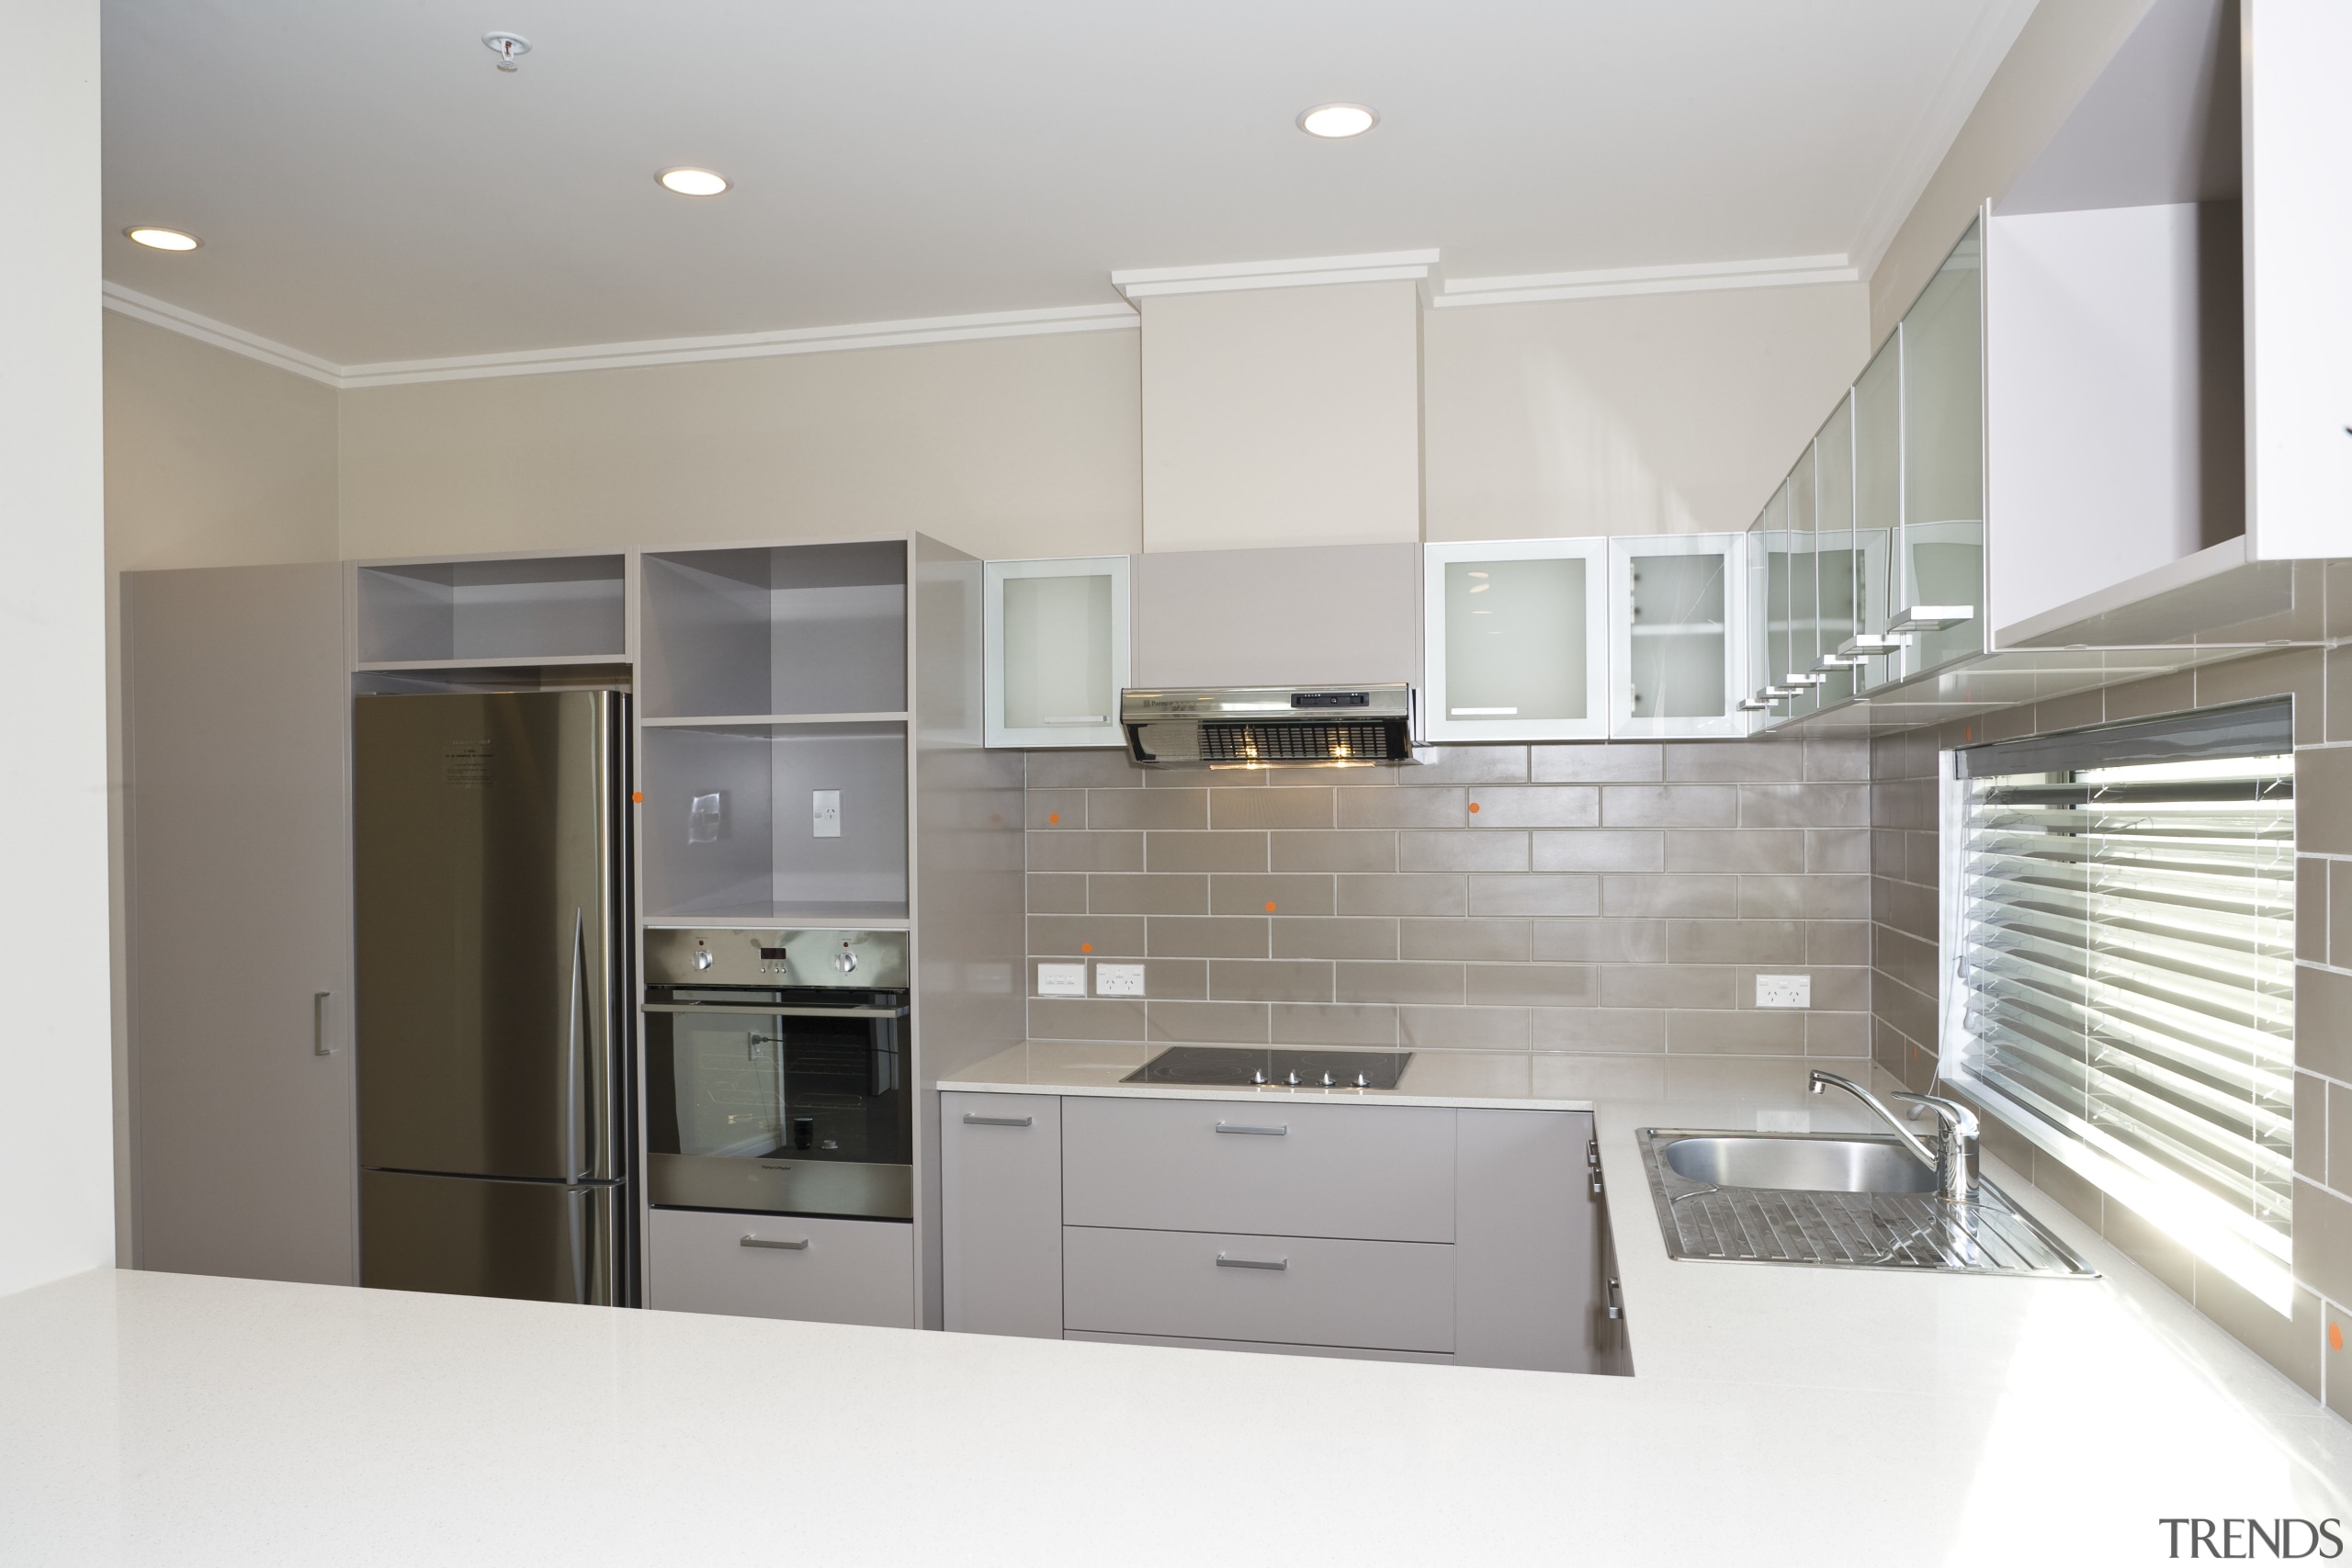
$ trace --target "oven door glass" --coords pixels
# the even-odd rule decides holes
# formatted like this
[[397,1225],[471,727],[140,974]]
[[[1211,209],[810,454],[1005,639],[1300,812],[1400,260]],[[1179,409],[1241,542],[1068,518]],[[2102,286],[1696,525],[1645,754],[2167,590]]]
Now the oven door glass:
[[656,993],[646,1018],[650,1198],[657,1206],[903,1218],[910,1216],[910,1100],[906,1083],[904,998],[894,992],[824,998],[848,1006],[809,1006],[797,999],[706,1000],[712,991]]

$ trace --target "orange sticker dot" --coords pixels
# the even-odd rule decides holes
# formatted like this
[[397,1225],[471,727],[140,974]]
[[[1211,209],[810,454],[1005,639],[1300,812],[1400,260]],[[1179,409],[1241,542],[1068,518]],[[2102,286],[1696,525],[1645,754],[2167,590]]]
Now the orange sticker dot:
[[1479,812],[1480,807],[1478,803],[1475,802],[1471,802],[1468,806],[1468,811],[1472,814],[1476,814]]
[[1048,818],[1049,824],[1058,824],[1059,818],[1058,813],[1049,813]]
[[1091,953],[1092,950],[1091,942],[1080,942],[1080,949],[1082,953]]
[[2340,1350],[2344,1348],[2344,1337],[2341,1322],[2335,1322],[2329,1325],[2328,1336],[2331,1349]]
[[1276,911],[1277,906],[1274,901],[1267,901],[1264,906],[1265,911],[1271,914]]
[[633,803],[641,804],[644,798],[642,791],[632,792],[631,799]]

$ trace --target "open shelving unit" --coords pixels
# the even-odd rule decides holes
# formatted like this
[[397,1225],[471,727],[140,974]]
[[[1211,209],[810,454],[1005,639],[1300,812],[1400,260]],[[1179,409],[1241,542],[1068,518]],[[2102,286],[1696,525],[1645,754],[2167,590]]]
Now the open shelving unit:
[[527,667],[614,662],[628,658],[626,557],[615,554],[361,565],[356,569],[355,669],[392,671],[463,665],[474,668]]
[[[903,539],[673,552],[644,556],[640,832],[641,906],[651,923],[904,925],[910,919],[909,560]],[[838,796],[832,832],[820,836],[814,800],[820,791]]]

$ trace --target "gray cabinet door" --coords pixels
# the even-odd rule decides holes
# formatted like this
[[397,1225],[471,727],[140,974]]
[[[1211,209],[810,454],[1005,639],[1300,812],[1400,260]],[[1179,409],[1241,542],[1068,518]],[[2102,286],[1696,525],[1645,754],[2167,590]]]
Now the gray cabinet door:
[[1589,1112],[1465,1109],[1458,1112],[1456,1185],[1456,1357],[1462,1364],[1565,1371],[1597,1371],[1600,1320],[1600,1197],[1593,1195],[1586,1160],[1593,1125]]
[[1057,1338],[1062,1331],[1061,1100],[1052,1096],[944,1093],[940,1097],[944,1322],[947,1330]]
[[1121,1334],[1434,1352],[1454,1349],[1454,1247],[1442,1244],[1357,1241],[1328,1238],[1070,1227],[1067,1232],[1066,1321],[1070,1329]]
[[122,581],[127,1024],[131,1089],[134,1262],[153,1269],[345,1284],[356,1281],[345,739],[347,703],[340,568],[309,565],[127,573]]
[[658,1209],[650,1213],[646,1305],[657,1310],[914,1328],[913,1227],[908,1223]]

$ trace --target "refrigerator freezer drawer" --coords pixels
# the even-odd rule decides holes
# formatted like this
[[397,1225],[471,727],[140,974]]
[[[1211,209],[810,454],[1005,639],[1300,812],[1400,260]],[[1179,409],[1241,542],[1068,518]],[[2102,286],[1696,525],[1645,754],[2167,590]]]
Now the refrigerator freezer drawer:
[[912,1328],[914,1325],[912,1227],[911,1224],[655,1210],[650,1217],[647,1304],[653,1309]]
[[368,1287],[605,1305],[633,1304],[625,1299],[626,1206],[623,1189],[362,1170],[360,1178],[362,1247],[361,1285]]

